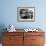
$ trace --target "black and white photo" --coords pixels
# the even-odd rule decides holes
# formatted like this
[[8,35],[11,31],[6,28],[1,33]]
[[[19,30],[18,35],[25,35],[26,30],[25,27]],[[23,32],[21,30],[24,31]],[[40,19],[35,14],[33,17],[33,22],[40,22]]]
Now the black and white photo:
[[34,21],[35,19],[35,8],[33,7],[18,7],[17,10],[17,20],[20,21],[24,21],[22,22],[26,21],[24,22],[28,21],[31,22],[29,21]]

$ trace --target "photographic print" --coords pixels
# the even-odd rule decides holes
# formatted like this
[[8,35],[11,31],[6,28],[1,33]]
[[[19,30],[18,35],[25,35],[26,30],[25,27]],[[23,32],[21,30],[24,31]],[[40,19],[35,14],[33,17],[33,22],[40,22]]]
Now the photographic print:
[[17,10],[17,20],[20,21],[24,22],[29,21],[29,22],[34,21],[35,21],[35,8],[33,7],[18,7]]

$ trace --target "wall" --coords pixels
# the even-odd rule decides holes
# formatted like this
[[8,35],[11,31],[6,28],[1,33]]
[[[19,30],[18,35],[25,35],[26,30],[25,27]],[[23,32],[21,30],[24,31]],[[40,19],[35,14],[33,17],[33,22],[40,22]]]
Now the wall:
[[[36,27],[41,27],[46,28],[46,21],[45,23],[46,17],[46,6],[45,5],[46,1],[38,0],[33,1],[35,0],[1,0],[1,11],[0,20],[0,24],[4,24],[6,26],[10,24],[16,25],[14,26],[17,28],[23,28]],[[21,6],[29,7],[27,6],[31,7],[35,7],[35,22],[18,22],[17,19],[17,7],[23,7]]]
[[[0,32],[2,28],[3,26],[3,28],[9,26],[7,25],[12,24],[17,28],[22,28],[20,29],[27,28],[35,28],[39,27],[42,28],[46,33],[46,7],[45,3],[46,5],[46,0],[0,0]],[[27,6],[31,7],[35,7],[35,22],[18,22],[17,19],[17,7],[23,7],[21,6],[29,7]]]

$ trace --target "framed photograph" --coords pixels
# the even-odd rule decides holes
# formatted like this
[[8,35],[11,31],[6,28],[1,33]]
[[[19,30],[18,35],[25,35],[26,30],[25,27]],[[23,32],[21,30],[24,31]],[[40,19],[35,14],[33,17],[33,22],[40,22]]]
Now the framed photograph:
[[28,22],[29,21],[30,22],[35,21],[35,7],[18,7],[17,10],[17,20],[23,22]]

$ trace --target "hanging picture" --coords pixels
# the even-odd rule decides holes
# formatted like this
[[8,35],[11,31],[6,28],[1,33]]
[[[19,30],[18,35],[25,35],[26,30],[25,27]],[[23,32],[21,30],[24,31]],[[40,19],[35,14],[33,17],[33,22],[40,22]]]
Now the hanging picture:
[[35,21],[35,7],[18,7],[17,10],[17,20],[23,22],[28,22]]

